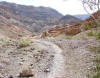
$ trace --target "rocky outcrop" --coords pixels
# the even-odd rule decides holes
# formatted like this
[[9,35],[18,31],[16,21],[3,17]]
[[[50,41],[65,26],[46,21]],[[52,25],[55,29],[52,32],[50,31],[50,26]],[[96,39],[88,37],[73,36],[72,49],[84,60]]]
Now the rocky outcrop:
[[[64,25],[66,26],[63,25],[52,28],[42,33],[41,37],[43,38],[46,37],[54,37],[58,36],[62,34],[67,35],[75,35],[83,31],[87,31],[85,30],[85,26],[87,29],[90,29],[98,27],[96,22],[95,21],[91,15],[88,19],[75,23],[71,25]],[[100,19],[100,11],[96,12],[92,15],[96,18],[95,19],[99,21]]]
[[56,27],[51,29],[47,31],[42,33],[41,37],[43,38],[48,37],[54,37],[62,34],[69,35],[75,35],[81,32],[81,29],[78,25],[77,23],[75,27],[75,25],[63,26],[64,27],[59,26],[61,27]]
[[47,7],[39,7],[29,6],[21,5],[13,3],[4,2],[0,2],[0,15],[1,15],[6,18],[10,20],[14,19],[12,20],[17,21],[18,21],[18,22],[23,24],[23,28],[24,28],[32,32],[40,32],[44,27],[49,25],[53,26],[54,24],[53,22],[56,20],[60,19],[63,15],[58,12],[55,10],[51,8]]

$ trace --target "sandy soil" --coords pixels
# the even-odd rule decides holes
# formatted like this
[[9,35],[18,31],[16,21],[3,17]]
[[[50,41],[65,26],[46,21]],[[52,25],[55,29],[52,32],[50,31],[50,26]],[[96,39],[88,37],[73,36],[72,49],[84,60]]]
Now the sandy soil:
[[[100,44],[100,42],[85,40],[62,40],[44,39],[37,39],[39,40],[33,39],[29,39],[30,44],[31,43],[29,46],[21,48],[18,48],[18,43],[15,41],[11,41],[8,43],[2,46],[0,46],[0,77],[3,78],[7,78],[11,76],[13,76],[13,78],[19,78],[21,77],[17,77],[22,73],[23,70],[31,70],[31,72],[34,76],[28,78],[86,78],[87,73],[88,69],[89,69],[94,66],[93,63],[92,61],[91,63],[91,58],[95,57],[95,55],[88,50],[88,46],[91,45],[95,45]],[[22,78],[24,78],[23,76]]]

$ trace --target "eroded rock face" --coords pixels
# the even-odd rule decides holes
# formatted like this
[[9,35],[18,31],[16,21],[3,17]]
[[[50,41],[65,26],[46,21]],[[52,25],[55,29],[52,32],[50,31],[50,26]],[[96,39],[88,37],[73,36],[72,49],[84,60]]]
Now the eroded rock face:
[[56,27],[42,33],[41,38],[50,37],[54,37],[58,36],[62,34],[69,35],[75,35],[81,32],[81,30],[80,26],[76,25],[77,26],[73,25],[68,25],[70,26],[64,26]]

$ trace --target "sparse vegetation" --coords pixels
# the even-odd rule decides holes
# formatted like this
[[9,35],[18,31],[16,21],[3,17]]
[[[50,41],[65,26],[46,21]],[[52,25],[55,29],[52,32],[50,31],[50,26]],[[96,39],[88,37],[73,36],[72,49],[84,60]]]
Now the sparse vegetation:
[[[97,76],[97,72],[98,73],[100,73],[100,64],[97,64],[96,67],[95,67],[90,70],[94,72],[95,73],[96,73],[96,75],[94,75],[94,77],[93,78],[96,76]],[[100,76],[99,75],[99,77],[100,77]]]
[[91,78],[90,74],[87,74],[86,76],[87,78]]
[[0,38],[0,41],[4,41],[4,39],[2,38]]
[[96,67],[92,68],[91,70],[94,72],[100,72],[100,65],[98,64],[97,63]]
[[97,63],[95,67],[91,68],[89,72],[92,72],[87,75],[87,78],[100,78],[100,64],[97,62],[100,62],[100,59],[96,60],[98,59],[92,61]]
[[[92,72],[92,77],[91,78],[100,78],[100,55],[96,56],[95,59],[94,57],[92,61],[97,65],[89,70],[91,71],[89,72]],[[100,45],[98,46],[89,46],[89,50],[95,52],[100,52]],[[89,78],[91,77],[87,77]]]
[[96,50],[97,49],[93,46],[89,46],[89,50],[92,52],[95,52]]
[[92,23],[84,24],[82,27],[83,29],[88,30],[92,28],[96,28],[97,26],[98,25],[94,22]]
[[94,78],[100,78],[100,72],[97,73],[97,74],[92,77]]
[[96,40],[100,40],[100,33],[99,31],[96,35]]
[[77,40],[81,40],[81,38],[79,37],[77,37]]
[[82,26],[83,29],[88,30],[89,29],[89,25],[87,24],[86,24]]
[[89,46],[89,50],[93,52],[100,52],[100,45],[96,47],[92,46]]
[[20,39],[19,42],[19,47],[17,48],[20,48],[25,47],[30,45],[30,42],[24,39]]
[[9,44],[9,40],[6,40],[2,38],[0,40],[0,46],[4,46]]
[[88,37],[89,36],[94,36],[94,35],[93,31],[88,32],[86,33]]

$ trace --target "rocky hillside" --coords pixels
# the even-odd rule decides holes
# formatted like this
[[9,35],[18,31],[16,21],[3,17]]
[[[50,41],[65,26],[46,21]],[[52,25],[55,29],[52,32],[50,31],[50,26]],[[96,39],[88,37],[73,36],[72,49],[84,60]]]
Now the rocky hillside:
[[75,17],[71,15],[66,15],[64,16],[55,23],[58,25],[66,25],[75,23],[81,21],[80,19]]
[[[31,34],[31,32],[30,32],[24,28],[22,28],[26,26],[25,25],[19,21],[16,20],[12,18],[13,17],[15,17],[12,13],[0,8],[0,35],[1,33],[0,38],[1,36],[1,35],[6,37],[15,38],[22,37],[20,36],[24,35],[22,36]],[[12,17],[10,17],[11,15]]]
[[63,15],[59,13],[55,10],[48,7],[38,7],[30,6],[20,5],[12,3],[4,2],[0,2],[0,9],[1,7],[2,11],[5,10],[7,12],[4,13],[2,12],[1,15],[9,19],[12,19],[20,22],[24,24],[25,25],[24,28],[32,32],[40,32],[43,27],[50,25],[52,25],[52,21],[53,22],[56,20],[60,19],[62,16]]
[[[0,8],[7,10],[11,12],[15,15],[22,17],[28,17],[32,19],[38,20],[51,21],[52,17],[54,20],[61,18],[63,16],[55,10],[48,7],[39,7],[29,6],[14,4],[14,3],[0,2]],[[26,21],[25,23],[27,23]]]
[[[96,28],[97,26],[96,22],[94,21],[93,17],[90,16],[90,17],[85,20],[79,22],[69,25],[65,25],[57,26],[48,30],[44,32],[43,31],[42,37],[48,37],[46,36],[53,37],[61,35],[75,35],[83,31],[84,31],[88,30],[92,28]],[[97,20],[100,20],[100,12],[97,12],[93,14]]]
[[[46,18],[40,18],[41,16],[33,17],[34,14],[38,15],[37,14],[32,12],[34,11],[32,10],[28,10],[31,8],[28,7],[35,8],[31,6],[29,6],[19,5],[11,3],[2,2],[0,5],[0,78],[100,78],[100,29],[91,16],[87,19],[83,21],[79,21],[78,23],[74,23],[70,25],[61,25],[61,24],[45,31],[41,34],[41,37],[37,35],[32,35],[31,37],[32,32],[39,32],[39,28],[41,31],[41,26],[43,29],[46,25],[48,29],[49,27],[55,25]],[[97,20],[100,20],[100,12],[97,12],[93,14]],[[64,16],[66,17],[60,18],[63,20],[71,17],[68,16]],[[33,13],[32,17],[26,14],[29,12],[29,14]],[[29,8],[26,12],[27,9],[23,10],[25,7]],[[25,15],[23,15],[23,12],[25,12]],[[17,8],[22,8],[23,9],[19,9]],[[57,17],[58,18],[57,20],[61,19]],[[52,20],[54,23],[55,18],[54,20]],[[12,38],[13,36],[15,39]],[[50,19],[51,21],[51,16]],[[75,21],[76,17],[74,20]],[[37,27],[36,29],[34,28]],[[11,38],[7,38],[8,37],[9,37]]]
[[[21,5],[13,3],[4,2],[0,2],[0,13],[1,19],[5,22],[11,23],[10,24],[10,25],[13,29],[13,25],[17,27],[20,30],[24,29],[26,31],[34,33],[39,33],[45,30],[46,29],[53,27],[55,25],[60,25],[71,24],[79,21],[81,20],[70,15],[68,15],[64,16],[55,10],[51,8],[47,7],[39,7],[29,6]],[[3,29],[7,29],[5,30],[9,31],[16,32],[12,30],[7,27]],[[15,36],[15,34],[10,32],[10,33],[2,31],[4,32],[2,33],[6,33],[12,35],[10,34],[14,34]],[[1,26],[5,27],[3,25],[3,24]],[[9,20],[7,21],[4,20]],[[8,26],[7,24],[6,26]],[[10,30],[7,30],[8,29]]]

